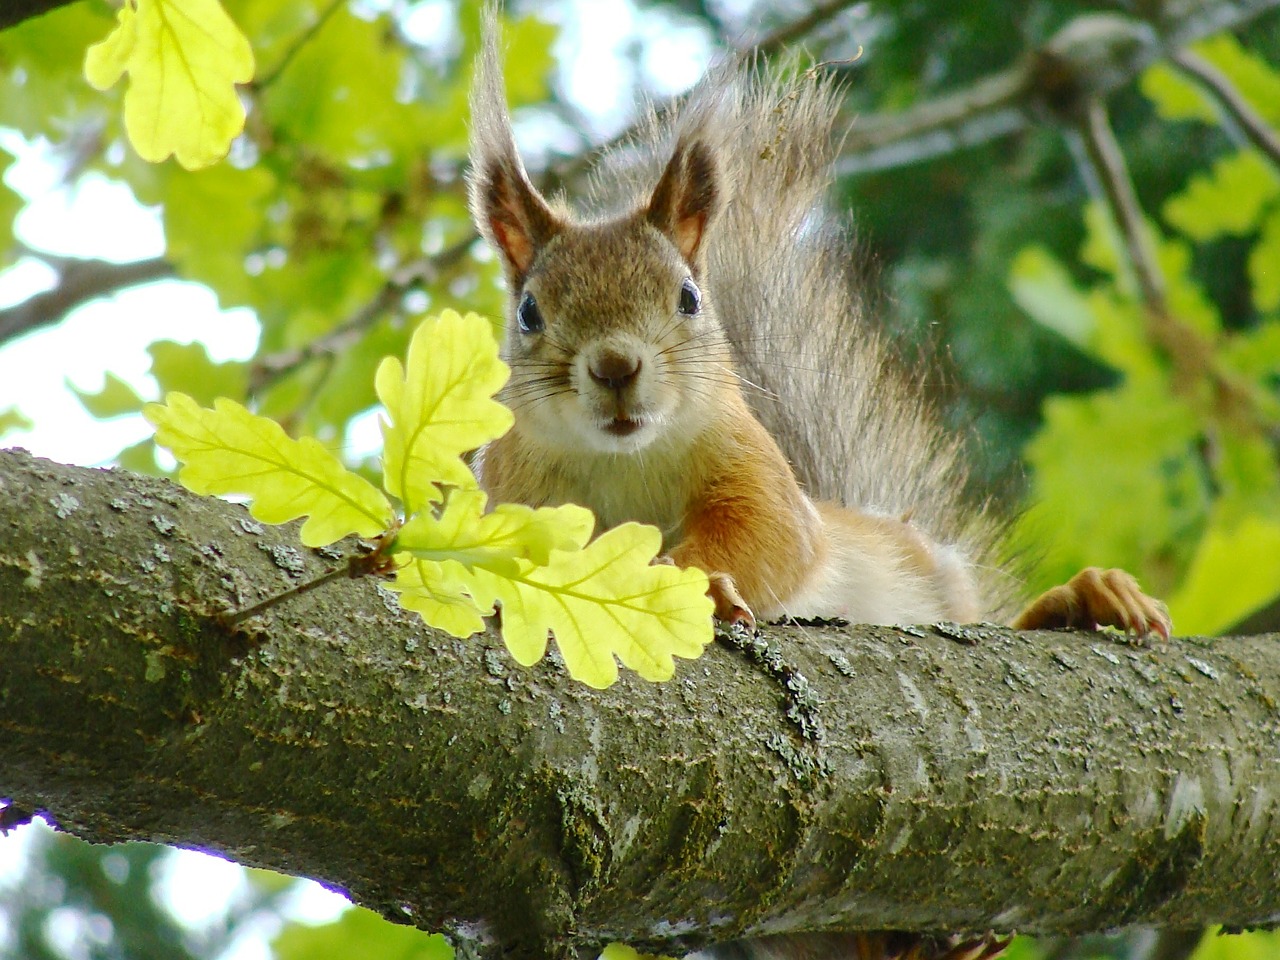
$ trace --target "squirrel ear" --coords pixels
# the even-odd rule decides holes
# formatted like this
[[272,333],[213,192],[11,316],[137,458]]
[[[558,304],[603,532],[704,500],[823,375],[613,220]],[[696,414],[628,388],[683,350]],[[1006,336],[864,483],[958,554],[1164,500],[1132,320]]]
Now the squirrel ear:
[[694,266],[708,224],[718,211],[720,203],[719,174],[711,150],[701,140],[688,143],[682,141],[677,146],[650,198],[645,214],[647,221],[673,242],[687,263]]
[[510,272],[521,281],[528,272],[538,249],[554,236],[559,228],[559,222],[545,201],[530,183],[515,150],[508,156],[486,158],[473,170],[471,188],[472,213],[480,232],[498,248]]
[[472,128],[471,139],[470,205],[473,218],[480,233],[498,248],[511,275],[520,283],[531,266],[538,249],[560,229],[560,223],[546,202],[530,182],[516,148],[506,103],[498,46],[497,8],[489,4],[484,11],[481,49],[476,61],[471,97]]

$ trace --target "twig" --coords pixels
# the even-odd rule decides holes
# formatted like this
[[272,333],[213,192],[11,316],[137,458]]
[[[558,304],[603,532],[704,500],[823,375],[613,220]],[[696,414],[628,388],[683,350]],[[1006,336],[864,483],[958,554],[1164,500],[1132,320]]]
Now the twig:
[[781,27],[758,41],[754,46],[755,53],[759,56],[772,56],[794,42],[853,6],[857,0],[828,0],[814,6],[806,15]]
[[1205,59],[1189,51],[1181,50],[1170,55],[1170,61],[1184,72],[1193,77],[1210,93],[1224,111],[1241,129],[1253,145],[1280,167],[1280,137],[1239,93],[1228,79]]
[[1230,30],[1236,30],[1280,6],[1280,0],[1187,0],[1158,0],[1154,3],[1144,2],[1143,7],[1155,7],[1158,12],[1157,27],[1168,50],[1180,49],[1201,38]]
[[1159,268],[1133,184],[1121,149],[1111,129],[1104,104],[1099,99],[1093,98],[1088,102],[1079,131],[1086,156],[1102,190],[1106,204],[1118,229],[1144,303],[1150,311],[1167,315],[1166,285]]
[[346,0],[331,0],[330,4],[323,10],[313,23],[301,32],[275,66],[254,81],[252,86],[261,91],[270,86],[287,68],[300,51],[323,27],[334,13],[344,4]]
[[964,147],[975,146],[1024,129],[1047,111],[1058,123],[1063,119],[1052,100],[1063,95],[1081,103],[1090,96],[1099,98],[1125,84],[1152,63],[1187,44],[1221,30],[1239,28],[1280,6],[1280,0],[1238,0],[1213,4],[1190,0],[1178,6],[1179,14],[1166,16],[1153,31],[1144,22],[1107,14],[1085,14],[1070,21],[1041,48],[1022,63],[980,79],[966,87],[919,103],[905,111],[859,117],[843,142],[838,172],[847,175],[905,166]]
[[1248,430],[1266,429],[1269,422],[1247,384],[1218,363],[1211,340],[1169,311],[1165,279],[1157,263],[1155,251],[1121,149],[1111,129],[1103,102],[1091,97],[1073,134],[1079,137],[1090,183],[1096,183],[1111,215],[1138,286],[1148,336],[1168,356],[1172,366],[1174,389],[1186,396],[1195,396],[1199,384],[1209,384],[1217,417]]
[[330,570],[313,579],[269,597],[249,607],[221,615],[220,620],[228,627],[237,625],[287,600],[299,597],[325,584],[341,578],[358,579],[368,575],[388,572],[391,568],[391,559],[384,550],[393,542],[398,526],[393,528],[379,538],[373,550],[366,554],[360,554],[349,557],[345,565]]
[[226,626],[234,626],[262,613],[287,600],[301,596],[327,583],[340,578],[350,577],[350,564],[329,571],[311,580],[283,592],[273,595],[254,605],[234,612],[222,615],[220,619]]
[[298,348],[278,352],[261,358],[253,364],[250,393],[256,392],[316,357],[336,355],[359,340],[363,333],[388,311],[396,307],[405,294],[425,282],[434,282],[443,271],[459,262],[475,242],[477,235],[469,232],[465,238],[434,255],[426,257],[393,272],[371,300],[323,336]]
[[1027,77],[1023,67],[1017,67],[986,77],[956,92],[925,101],[906,112],[873,114],[857,119],[843,141],[838,171],[842,176],[904,166],[1004,136],[1029,126],[1030,119],[1024,107],[1027,90]]
[[0,344],[59,321],[69,312],[82,304],[125,288],[173,276],[176,272],[172,264],[162,257],[119,263],[98,259],[85,259],[57,256],[25,249],[24,253],[48,264],[59,277],[53,289],[31,296],[26,300],[0,311]]

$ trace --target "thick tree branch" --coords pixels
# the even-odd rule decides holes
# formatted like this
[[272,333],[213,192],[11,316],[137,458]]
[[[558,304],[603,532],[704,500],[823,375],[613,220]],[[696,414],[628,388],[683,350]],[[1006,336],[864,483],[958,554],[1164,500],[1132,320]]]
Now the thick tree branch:
[[[0,792],[91,840],[153,839],[218,850],[241,861],[325,879],[386,915],[523,955],[561,955],[614,938],[669,952],[739,935],[830,927],[1077,932],[1133,923],[1266,923],[1280,912],[1274,866],[1280,853],[1280,652],[1274,636],[1134,648],[1107,636],[1015,632],[993,627],[931,629],[770,627],[763,638],[806,679],[789,694],[739,654],[717,646],[662,685],[627,678],[603,693],[572,682],[552,663],[521,670],[490,637],[458,642],[426,628],[368,582],[339,582],[271,611],[253,635],[228,633],[216,616],[335,564],[250,521],[241,507],[189,495],[167,482],[0,454],[0,698]],[[783,710],[800,699],[810,718],[807,736]]]

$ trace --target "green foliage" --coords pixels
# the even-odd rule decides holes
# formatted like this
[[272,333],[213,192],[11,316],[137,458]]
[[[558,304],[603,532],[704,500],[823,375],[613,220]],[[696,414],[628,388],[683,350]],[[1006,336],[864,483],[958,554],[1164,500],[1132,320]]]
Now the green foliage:
[[90,414],[99,419],[107,419],[140,411],[144,402],[131,385],[113,373],[106,373],[103,388],[95,392],[84,391],[76,388],[68,381],[68,388],[73,391]]
[[9,860],[0,888],[0,924],[6,933],[0,947],[3,960],[66,960],[70,957],[123,958],[131,960],[197,960],[230,955],[237,936],[279,906],[298,885],[294,879],[276,876],[273,882],[244,884],[228,901],[220,917],[215,910],[207,926],[191,930],[168,910],[158,883],[174,851],[157,843],[87,844],[38,822],[18,829],[25,837],[29,853],[24,866]]
[[248,366],[241,362],[216,363],[210,358],[204,345],[200,343],[184,344],[163,340],[152,343],[147,349],[152,359],[150,371],[160,387],[162,394],[174,390],[186,390],[200,404],[211,404],[215,398],[222,396],[236,397],[243,396],[247,388]]
[[82,69],[86,49],[112,28],[112,12],[109,6],[82,3],[59,8],[0,33],[0,125],[21,131],[29,137],[46,136],[56,143],[65,140],[67,122],[73,118],[81,122],[92,122],[111,114],[112,106],[101,94],[86,85]]
[[[1155,224],[1149,226],[1166,286],[1170,318],[1163,320],[1142,305],[1114,230],[1100,207],[1087,209],[1080,259],[1098,272],[1086,290],[1080,288],[1067,265],[1041,247],[1028,247],[1014,259],[1009,279],[1010,293],[1030,316],[1118,372],[1119,385],[1090,395],[1053,397],[1045,405],[1045,426],[1025,451],[1033,472],[1033,506],[1021,522],[1022,541],[1048,553],[1038,573],[1046,586],[1088,563],[1104,561],[1135,570],[1156,593],[1166,597],[1179,632],[1219,632],[1280,594],[1280,464],[1272,435],[1280,424],[1280,278],[1280,236],[1280,173],[1273,161],[1248,148],[1216,158],[1208,172],[1195,174],[1162,207],[1163,222],[1182,236],[1165,236]],[[1238,237],[1254,246],[1246,259],[1256,317],[1233,330],[1195,275],[1196,260],[1211,243]],[[1216,122],[1165,68],[1151,68],[1142,85],[1165,116]],[[1248,78],[1249,90],[1270,90],[1280,76],[1230,43],[1215,43],[1206,50],[1230,74]]]
[[1217,931],[1205,937],[1191,956],[1191,960],[1273,960],[1280,955],[1280,932],[1258,930],[1245,935],[1228,935],[1221,931]]
[[453,960],[454,952],[442,935],[425,935],[415,928],[390,923],[368,910],[356,908],[345,911],[339,919],[327,924],[314,926],[295,924],[286,927],[272,942],[272,950],[276,960],[314,960],[324,957],[340,960]]
[[483,618],[502,606],[502,638],[515,658],[527,666],[544,657],[549,632],[554,635],[570,675],[599,689],[617,680],[616,658],[648,680],[667,680],[674,674],[674,657],[696,658],[712,638],[712,605],[704,572],[653,563],[661,548],[661,534],[654,528],[624,523],[589,542],[594,524],[590,511],[570,505],[538,509],[504,503],[486,513],[486,499],[461,455],[503,434],[513,423],[512,413],[492,398],[508,377],[487,319],[448,311],[419,325],[410,342],[406,365],[388,356],[379,366],[375,384],[385,407],[383,485],[404,509],[397,518],[387,497],[362,477],[348,470],[314,438],[291,439],[278,424],[224,397],[207,410],[186,394],[170,392],[164,404],[148,404],[143,413],[157,429],[156,439],[183,464],[177,479],[196,493],[246,495],[253,516],[274,524],[307,516],[299,535],[305,545],[322,547],[352,533],[383,538],[399,572],[391,585],[405,605],[436,627],[465,638],[485,628]]
[[[238,159],[193,172],[172,164],[144,164],[126,144],[120,88],[101,94],[86,85],[81,68],[85,49],[111,31],[113,23],[107,4],[71,4],[0,34],[0,125],[59,143],[79,137],[94,148],[74,157],[75,173],[92,171],[127,181],[140,201],[161,208],[168,260],[182,277],[209,285],[223,307],[248,306],[263,325],[256,365],[226,366],[209,382],[197,363],[152,364],[162,389],[189,392],[206,405],[217,395],[247,403],[288,423],[290,431],[341,443],[352,420],[376,405],[372,374],[381,357],[403,352],[411,329],[409,315],[452,307],[498,313],[497,265],[468,248],[472,232],[461,174],[465,154],[470,63],[478,41],[479,2],[467,2],[450,9],[462,45],[438,61],[406,43],[393,16],[322,0],[226,0],[227,13],[250,40],[260,69],[254,83],[238,89],[251,117]],[[554,28],[530,17],[505,25],[513,59],[507,72],[515,107],[546,100]],[[19,199],[0,186],[0,218],[8,230]],[[139,6],[131,19],[163,18],[175,0]]]
[[26,417],[14,406],[0,411],[0,438],[8,431],[30,429],[33,421]]
[[1163,220],[1196,242],[1209,241],[1223,235],[1248,236],[1258,231],[1262,212],[1272,204],[1280,193],[1280,173],[1257,151],[1246,150],[1217,159],[1210,174],[1194,176],[1183,192],[1167,201],[1163,209]]

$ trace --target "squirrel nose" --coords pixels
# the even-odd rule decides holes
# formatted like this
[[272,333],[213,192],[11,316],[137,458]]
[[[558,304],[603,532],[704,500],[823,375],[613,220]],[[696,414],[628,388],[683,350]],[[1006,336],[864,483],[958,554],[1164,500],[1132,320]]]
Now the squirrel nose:
[[612,390],[621,390],[633,383],[639,372],[641,364],[640,358],[634,355],[628,356],[613,352],[605,352],[593,359],[588,365],[588,372],[592,379],[600,385]]

